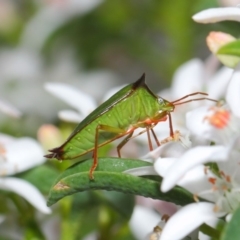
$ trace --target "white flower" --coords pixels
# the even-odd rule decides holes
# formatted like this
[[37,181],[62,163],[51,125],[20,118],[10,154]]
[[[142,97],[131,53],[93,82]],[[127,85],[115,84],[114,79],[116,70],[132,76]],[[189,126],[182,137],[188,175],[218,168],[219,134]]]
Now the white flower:
[[[212,211],[213,205],[210,203],[200,202],[202,203],[196,203],[190,204],[185,207],[181,209],[168,220],[163,229],[161,233],[160,240],[179,240],[188,235],[194,230],[199,227],[202,223],[207,222],[211,224],[212,225],[216,225],[217,216],[221,218],[222,214],[216,214],[214,215]],[[200,236],[198,239],[202,239]]]
[[[211,202],[209,203],[195,203],[185,206],[177,213],[170,218],[162,232],[161,239],[178,239],[185,236],[190,232],[204,223],[208,223],[209,220],[217,222],[218,218],[226,215],[226,221],[230,219],[232,213],[236,210],[239,205],[240,193],[240,179],[239,174],[240,168],[239,164],[240,154],[240,125],[238,116],[240,100],[237,95],[239,92],[239,74],[240,70],[239,67],[235,70],[227,89],[226,98],[229,106],[202,107],[187,114],[187,125],[192,134],[199,136],[216,144],[212,146],[198,146],[190,149],[185,152],[178,158],[159,158],[154,165],[155,171],[164,178],[160,189],[164,192],[169,190],[177,184],[192,192],[197,202],[199,197]],[[209,162],[216,163],[218,169],[212,169],[203,165]],[[191,224],[186,221],[179,221],[182,219],[191,219]],[[232,96],[237,96],[234,100]],[[177,229],[175,223],[178,222]]]
[[[140,205],[136,205],[134,208],[134,210],[130,220],[129,225],[136,239],[141,240],[146,240],[147,238],[147,234],[151,232],[152,232],[153,228],[157,225],[160,219],[160,215],[153,210],[146,207]],[[147,218],[147,221],[144,221],[146,220]]]
[[90,96],[79,90],[78,90],[71,86],[66,84],[60,83],[46,83],[45,85],[45,89],[64,101],[77,110],[78,112],[71,110],[63,110],[59,112],[59,118],[66,121],[77,122],[79,122],[93,110],[96,106],[96,102]]
[[26,81],[37,81],[36,77],[37,75],[38,77],[41,72],[42,63],[38,53],[30,50],[27,48],[19,47],[15,47],[17,48],[9,48],[1,49],[0,56],[0,76],[1,82],[7,83],[10,81],[20,80],[24,83]]
[[[189,150],[179,158],[172,159],[168,158],[158,159],[154,165],[155,169],[164,179],[161,188],[162,191],[166,191],[173,187],[176,183],[194,194],[195,200],[197,201],[199,197],[208,201],[210,201],[210,203],[197,202],[186,206],[181,209],[169,219],[164,228],[161,236],[161,240],[167,239],[180,239],[204,223],[209,224],[209,221],[217,222],[219,217],[222,217],[228,214],[229,216],[239,205],[240,190],[239,167],[239,160],[240,154],[233,149],[228,150],[225,146],[215,146],[209,147],[205,146],[203,147],[197,147]],[[218,165],[220,176],[216,175],[213,171],[201,164],[209,161],[218,163]],[[184,218],[184,222],[180,220]]]
[[[194,230],[201,225],[202,218],[207,215],[209,224],[214,227],[216,224],[216,219],[211,214],[211,210],[212,204],[208,203],[199,203],[199,209],[192,209],[195,207],[191,204],[174,214],[174,218],[169,217],[169,215],[163,214],[161,216],[151,209],[140,205],[136,205],[130,220],[129,223],[130,228],[134,236],[139,240],[146,240],[151,239],[158,240],[179,240],[186,235],[191,236],[191,239],[197,239],[204,240],[207,238],[202,237],[201,234]],[[191,221],[195,216],[198,217],[197,221]],[[187,227],[183,228],[184,223]],[[186,231],[189,227],[190,231]],[[217,216],[221,216],[219,213]]]
[[236,69],[232,77],[230,82],[229,83],[227,91],[226,100],[229,105],[229,106],[234,114],[238,117],[240,118],[240,110],[239,106],[240,102],[240,93],[239,95],[240,83],[239,79],[240,77],[240,64],[239,64]]
[[193,16],[193,20],[200,23],[212,23],[229,20],[234,21],[236,21],[240,22],[240,8],[238,7],[226,7],[224,8],[213,8],[201,11]]
[[0,100],[0,111],[12,117],[19,118],[22,114],[21,112],[9,103],[5,102],[7,101]]
[[17,139],[6,135],[1,134],[0,137],[0,188],[5,190],[12,191],[23,197],[32,204],[35,208],[44,213],[49,213],[52,211],[46,205],[46,201],[42,195],[36,187],[24,180],[15,177],[11,177],[11,175],[27,170],[37,165],[42,164],[45,160],[43,157],[44,152],[39,144],[33,139],[25,137]]

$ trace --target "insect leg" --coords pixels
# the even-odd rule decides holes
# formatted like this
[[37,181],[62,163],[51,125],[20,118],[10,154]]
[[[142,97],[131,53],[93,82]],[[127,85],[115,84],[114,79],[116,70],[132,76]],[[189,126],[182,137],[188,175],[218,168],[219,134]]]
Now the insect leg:
[[[161,144],[158,139],[153,129],[157,124],[158,123],[155,123],[151,125],[148,127],[148,129],[150,129],[154,138],[156,142],[157,146],[160,146]],[[131,138],[135,138],[140,135],[146,132],[147,132],[147,128],[147,127],[142,131],[140,132],[136,135]]]
[[173,137],[174,135],[172,123],[172,119],[170,114],[168,114],[169,120],[170,136]]
[[150,151],[153,151],[152,140],[151,142],[150,131],[149,133],[150,128],[148,125],[146,128],[148,139],[149,147]]
[[[148,127],[146,127],[146,129],[140,132],[135,136],[134,135],[134,139],[136,136],[142,135],[141,134],[146,132],[147,130],[148,136],[148,141],[150,138],[149,144],[150,151],[153,151],[150,149],[152,148],[153,150],[152,143],[150,137],[150,135],[149,131],[150,129],[158,146],[160,146],[160,142],[159,142],[155,133],[153,130],[153,128],[156,124],[153,125]],[[118,156],[121,157],[120,151],[123,146],[131,139],[134,132],[133,130],[117,147]],[[151,145],[151,148],[150,147]]]
[[97,124],[95,135],[95,141],[93,154],[93,158],[94,160],[91,168],[89,172],[89,175],[90,179],[94,179],[93,173],[97,166],[98,162],[98,147],[99,131],[111,132],[114,133],[119,134],[115,139],[121,136],[122,136],[126,135],[126,131],[122,129],[113,127],[106,125],[99,124],[98,126]]
[[151,129],[150,129],[154,138],[157,145],[158,146],[162,145],[159,143],[161,142],[159,142],[157,137],[152,127]]
[[122,158],[121,157],[120,151],[123,146],[129,141],[132,136],[134,132],[133,130],[131,133],[130,131],[130,134],[125,138],[124,139],[117,147],[118,157]]

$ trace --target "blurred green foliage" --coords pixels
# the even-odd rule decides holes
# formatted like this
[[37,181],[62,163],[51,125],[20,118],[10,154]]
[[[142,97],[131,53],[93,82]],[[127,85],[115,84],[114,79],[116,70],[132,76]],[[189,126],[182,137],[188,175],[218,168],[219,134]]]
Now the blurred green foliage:
[[[198,0],[194,1],[186,0],[179,1],[135,0],[105,0],[97,8],[82,16],[72,18],[54,32],[47,41],[43,50],[44,56],[49,56],[57,51],[61,51],[62,46],[71,46],[78,57],[80,63],[87,69],[104,68],[112,70],[124,77],[137,73],[133,76],[146,72],[149,77],[150,85],[157,82],[162,87],[168,85],[170,81],[175,69],[184,62],[194,57],[205,58],[210,54],[205,45],[205,39],[208,33],[211,29],[216,31],[230,29],[232,35],[237,34],[238,23],[227,22],[208,25],[197,24],[191,19],[192,15],[201,10],[212,7],[218,7],[218,0]],[[31,1],[23,0],[18,5],[18,22],[9,34],[0,35],[0,42],[3,45],[17,45],[21,35],[21,31],[25,25],[37,11],[37,6]]]

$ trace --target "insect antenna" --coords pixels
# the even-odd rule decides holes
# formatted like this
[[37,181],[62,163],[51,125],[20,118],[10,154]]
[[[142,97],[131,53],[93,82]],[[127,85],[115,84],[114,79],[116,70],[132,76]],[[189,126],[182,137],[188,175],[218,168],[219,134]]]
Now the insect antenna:
[[218,103],[218,101],[217,100],[205,97],[201,98],[192,99],[181,102],[178,103],[178,102],[173,105],[175,106],[183,104],[190,102],[196,101],[207,100],[212,101]]
[[194,93],[186,95],[185,96],[181,98],[171,102],[172,103],[175,105],[174,103],[178,102],[191,96],[198,95],[203,95],[207,96],[209,94],[202,92],[194,92]]
[[[171,102],[174,106],[184,104],[190,102],[196,101],[207,100],[212,101],[218,103],[218,101],[217,100],[205,97],[193,99],[185,100],[187,101],[182,101],[183,100],[189,97],[197,95],[203,95],[208,96],[208,94],[203,92],[194,92],[194,93],[186,95],[185,96],[181,98]],[[182,102],[180,102],[181,100]]]

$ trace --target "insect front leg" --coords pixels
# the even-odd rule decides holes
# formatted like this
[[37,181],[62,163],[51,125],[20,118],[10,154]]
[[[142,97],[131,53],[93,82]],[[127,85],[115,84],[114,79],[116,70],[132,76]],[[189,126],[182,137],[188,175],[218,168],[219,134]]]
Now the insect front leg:
[[168,115],[169,119],[169,122],[170,134],[171,137],[174,137],[173,127],[172,124],[172,120],[170,112]]
[[117,147],[118,157],[122,158],[121,157],[120,151],[123,146],[130,140],[134,132],[133,130],[131,133],[130,131],[130,134],[125,138],[124,139]]
[[135,138],[144,133],[148,131],[149,130],[151,130],[151,132],[157,145],[158,146],[162,145],[161,144],[158,139],[153,129],[157,124],[158,123],[154,123],[152,124],[147,127],[145,127],[145,129],[137,134],[138,135],[136,135],[131,138]]
[[91,168],[89,172],[89,176],[92,181],[94,178],[93,173],[96,168],[98,164],[98,151],[99,143],[98,145],[99,133],[101,131],[113,133],[114,133],[118,134],[110,141],[112,141],[118,138],[127,134],[125,130],[118,128],[106,125],[99,124],[98,126],[97,124],[95,135],[95,139],[93,155],[93,163]]
[[[151,130],[151,131],[156,143],[158,147],[161,145],[152,127]],[[155,125],[154,124],[154,126],[155,126]]]
[[149,129],[150,131],[150,127],[148,125],[146,128],[148,140],[149,148],[150,151],[153,151],[153,147],[151,139]]

